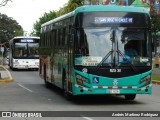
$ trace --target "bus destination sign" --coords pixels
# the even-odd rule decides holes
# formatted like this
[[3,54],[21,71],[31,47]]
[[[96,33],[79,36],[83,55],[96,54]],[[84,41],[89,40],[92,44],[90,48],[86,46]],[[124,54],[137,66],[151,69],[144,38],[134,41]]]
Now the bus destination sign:
[[107,23],[133,23],[133,18],[123,17],[95,17],[95,20],[94,20],[96,24]]

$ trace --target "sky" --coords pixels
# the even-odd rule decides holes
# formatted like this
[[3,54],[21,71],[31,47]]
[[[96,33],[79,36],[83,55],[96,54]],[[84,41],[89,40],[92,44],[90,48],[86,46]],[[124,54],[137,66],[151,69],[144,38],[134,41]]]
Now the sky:
[[[39,19],[45,12],[48,13],[53,10],[56,11],[63,7],[65,3],[68,3],[68,0],[12,0],[12,2],[8,2],[8,4],[6,6],[0,7],[0,12],[1,14],[5,14],[9,17],[11,17],[19,23],[19,25],[21,25],[24,31],[31,32],[33,29],[33,25],[36,21],[40,20]],[[2,0],[0,0],[1,3]]]

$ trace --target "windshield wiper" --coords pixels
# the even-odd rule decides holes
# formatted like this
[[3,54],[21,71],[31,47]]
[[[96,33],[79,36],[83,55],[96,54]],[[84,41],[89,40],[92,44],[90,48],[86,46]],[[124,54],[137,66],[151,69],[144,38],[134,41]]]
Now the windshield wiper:
[[[113,54],[113,50],[109,51],[109,52],[102,60],[97,66],[95,70],[97,71],[104,62],[106,60],[107,60],[108,57]],[[135,72],[137,72],[139,70],[137,69],[136,68],[130,61],[128,62],[130,66],[134,71]],[[128,60],[127,59],[123,53],[119,50],[115,51],[120,54],[120,55],[124,60]],[[111,69],[113,67],[110,63]]]
[[[113,59],[114,63],[113,61],[115,67],[115,56],[114,52],[115,52],[112,47],[111,51],[108,52],[108,54],[106,54],[104,58],[102,60],[97,66],[95,69],[97,71],[104,62],[106,60],[107,60],[110,55],[114,54],[114,61]],[[110,39],[112,42],[112,46],[115,41],[115,32],[114,29],[110,35]],[[110,63],[109,65],[112,67],[113,67]]]
[[[113,50],[109,51],[109,52],[102,60],[97,66],[95,70],[98,70],[102,64],[103,64],[105,60],[107,60],[110,55],[113,54]],[[113,66],[111,65],[110,65],[111,67]]]

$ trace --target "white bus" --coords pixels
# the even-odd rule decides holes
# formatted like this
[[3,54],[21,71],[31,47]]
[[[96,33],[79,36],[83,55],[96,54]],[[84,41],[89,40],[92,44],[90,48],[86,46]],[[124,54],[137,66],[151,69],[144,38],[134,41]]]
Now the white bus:
[[34,69],[38,70],[39,66],[39,51],[38,53],[39,45],[39,39],[41,38],[37,37],[20,36],[16,37],[15,37],[9,41],[10,45],[9,63],[9,65],[10,69],[14,70],[19,69]]

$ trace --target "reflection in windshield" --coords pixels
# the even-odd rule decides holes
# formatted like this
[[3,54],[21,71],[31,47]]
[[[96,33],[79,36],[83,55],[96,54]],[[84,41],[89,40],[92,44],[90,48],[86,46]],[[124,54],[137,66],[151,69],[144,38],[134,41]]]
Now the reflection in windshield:
[[[106,66],[110,66],[111,64],[120,65],[129,65],[130,63],[136,66],[150,66],[150,58],[149,60],[150,51],[148,46],[149,44],[149,36],[147,32],[143,29],[129,29],[121,27],[122,28],[113,28],[109,27],[101,28],[103,27],[99,28],[92,28],[78,29],[77,32],[76,40],[75,45],[75,65],[94,66],[96,66],[102,63],[101,65]],[[108,53],[111,52],[110,54]]]
[[38,43],[15,43],[14,51],[13,52],[13,56],[16,57],[39,57],[38,48]]

